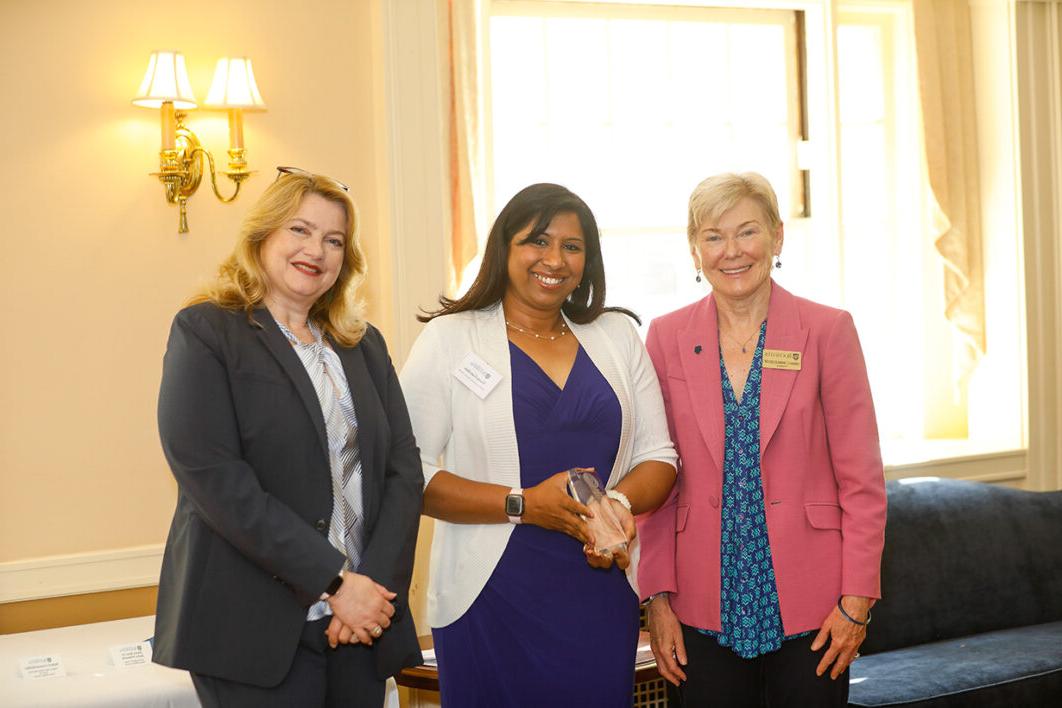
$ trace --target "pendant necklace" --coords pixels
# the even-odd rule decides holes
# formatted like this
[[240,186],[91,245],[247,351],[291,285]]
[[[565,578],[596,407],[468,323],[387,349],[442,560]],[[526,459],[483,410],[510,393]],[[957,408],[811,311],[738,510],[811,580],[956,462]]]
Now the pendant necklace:
[[[732,341],[740,347],[742,353],[746,353],[748,344],[755,335],[759,333],[759,326],[742,344],[728,332],[725,332],[726,336]],[[761,325],[762,328],[762,322]]]

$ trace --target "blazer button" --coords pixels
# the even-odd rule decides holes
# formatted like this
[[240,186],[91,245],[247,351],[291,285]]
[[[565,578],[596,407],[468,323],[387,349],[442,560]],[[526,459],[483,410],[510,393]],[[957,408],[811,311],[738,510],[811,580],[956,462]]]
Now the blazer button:
[[319,532],[323,532],[327,530],[328,526],[327,522],[323,519],[318,519],[315,524],[315,527]]

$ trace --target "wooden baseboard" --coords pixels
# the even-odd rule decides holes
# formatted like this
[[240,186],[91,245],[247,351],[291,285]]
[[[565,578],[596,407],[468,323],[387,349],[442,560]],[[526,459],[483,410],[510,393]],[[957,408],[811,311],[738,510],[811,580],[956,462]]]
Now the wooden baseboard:
[[0,604],[0,634],[8,634],[149,615],[156,613],[157,586],[112,591],[74,595]]

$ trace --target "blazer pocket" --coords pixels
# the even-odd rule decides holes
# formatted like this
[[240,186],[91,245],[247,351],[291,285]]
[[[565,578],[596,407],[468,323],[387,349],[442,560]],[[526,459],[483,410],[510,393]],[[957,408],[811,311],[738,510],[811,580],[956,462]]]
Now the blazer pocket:
[[817,503],[805,503],[805,510],[808,521],[813,528],[827,530],[841,530],[842,509],[838,504],[821,502]]
[[676,533],[683,532],[687,522],[690,506],[688,505],[678,505],[676,509]]

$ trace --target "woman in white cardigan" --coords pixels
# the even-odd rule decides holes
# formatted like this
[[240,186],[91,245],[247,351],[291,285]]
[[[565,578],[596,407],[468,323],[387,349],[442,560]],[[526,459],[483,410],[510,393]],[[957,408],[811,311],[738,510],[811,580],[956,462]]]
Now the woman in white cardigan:
[[[424,513],[437,519],[433,544],[428,610],[439,665],[443,706],[630,706],[638,626],[636,584],[637,551],[633,515],[651,511],[664,501],[674,482],[676,456],[669,437],[658,382],[645,350],[625,311],[605,307],[605,283],[598,228],[584,201],[563,187],[540,183],[520,191],[501,212],[490,233],[478,277],[466,295],[456,300],[441,299],[441,309],[421,319],[429,321],[415,344],[401,377],[425,472]],[[597,554],[584,518],[590,511],[566,494],[567,469],[593,467],[629,538],[630,553]]]

